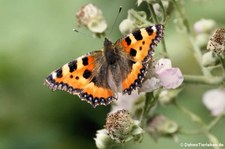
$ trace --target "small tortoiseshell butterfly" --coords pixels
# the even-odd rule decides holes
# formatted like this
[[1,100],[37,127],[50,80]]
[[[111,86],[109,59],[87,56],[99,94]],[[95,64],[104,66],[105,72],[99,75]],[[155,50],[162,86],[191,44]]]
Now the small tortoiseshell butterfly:
[[104,48],[99,51],[95,51],[91,52],[86,55],[80,57],[66,64],[60,68],[54,71],[46,78],[45,83],[49,88],[53,91],[57,89],[69,92],[69,93],[78,95],[81,99],[86,101],[91,104],[95,107],[98,105],[107,105],[112,102],[113,99],[117,99],[116,93],[120,92],[124,93],[128,93],[130,95],[132,91],[141,86],[143,80],[148,68],[148,64],[152,59],[152,55],[157,44],[163,36],[164,26],[160,24],[151,26],[137,30],[116,41],[114,44],[106,38],[104,42]]

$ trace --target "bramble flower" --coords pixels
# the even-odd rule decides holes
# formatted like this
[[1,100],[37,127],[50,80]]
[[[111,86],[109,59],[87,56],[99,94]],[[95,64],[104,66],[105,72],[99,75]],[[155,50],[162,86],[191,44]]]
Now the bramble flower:
[[105,128],[108,134],[115,142],[120,143],[124,143],[130,141],[130,140],[139,141],[142,139],[143,135],[143,131],[141,127],[139,125],[139,121],[135,120],[132,119],[131,116],[127,110],[119,110],[115,112],[108,115],[106,121]]
[[217,54],[223,54],[221,55],[225,54],[225,28],[219,28],[221,29],[217,29],[213,34],[208,42],[207,49],[212,51]]
[[96,34],[100,34],[104,33],[107,28],[107,24],[104,18],[101,10],[99,9],[94,5],[90,3],[81,7],[79,11],[76,14],[77,19],[78,21],[78,25],[83,25],[89,29],[92,32]]
[[216,22],[214,20],[210,19],[202,19],[198,21],[194,24],[194,31],[197,33],[209,33],[213,30],[214,30],[216,26]]
[[155,72],[157,77],[160,81],[160,85],[167,89],[174,89],[180,86],[182,83],[184,79],[183,80],[183,76],[179,68],[173,68],[169,59],[160,59],[157,63],[155,67]]
[[155,68],[149,70],[154,71],[150,73],[154,73],[143,83],[143,88],[139,89],[139,91],[144,92],[150,92],[162,86],[163,87],[166,89],[174,89],[179,87],[182,83],[184,79],[182,74],[179,68],[173,68],[171,63],[170,59],[167,59],[163,58],[159,60],[158,60],[155,65]]
[[202,101],[203,99],[203,104],[205,105],[207,109],[211,111],[211,113],[213,116],[217,116],[221,114],[221,113],[225,111],[225,90],[224,88],[222,89],[213,89],[208,91],[204,93],[203,97]]
[[178,124],[171,120],[170,120],[163,115],[155,115],[149,119],[147,123],[147,132],[156,140],[161,136],[170,136],[174,134],[178,131],[179,127]]

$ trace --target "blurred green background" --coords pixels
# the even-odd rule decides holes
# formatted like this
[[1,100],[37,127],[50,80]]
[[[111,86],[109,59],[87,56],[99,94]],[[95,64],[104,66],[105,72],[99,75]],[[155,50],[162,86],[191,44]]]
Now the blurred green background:
[[[19,0],[0,0],[0,149],[74,149],[85,148],[92,149],[96,148],[95,143],[93,139],[97,130],[102,128],[104,124],[106,116],[110,109],[110,106],[105,107],[101,106],[94,109],[91,105],[81,101],[77,97],[61,91],[51,92],[43,83],[46,76],[55,69],[83,54],[101,48],[103,44],[103,39],[96,39],[87,37],[89,33],[83,29],[82,33],[75,33],[71,30],[75,27],[76,22],[75,17],[75,12],[84,4],[91,2],[97,5],[102,10],[109,25],[109,31],[115,19],[115,15],[120,5],[124,7],[115,26],[113,33],[110,37],[113,41],[121,37],[118,27],[119,23],[127,16],[127,10],[131,8],[136,8],[136,0],[116,0],[110,1],[96,0],[92,1],[84,0]],[[188,48],[190,48],[187,41],[182,34],[177,34],[170,18],[170,22],[166,29],[165,39],[174,65],[180,67],[185,74],[200,74],[199,68]],[[225,24],[224,13],[225,0],[216,0],[212,1],[208,0],[191,0],[186,2],[185,6],[188,19],[193,23],[201,18],[209,18],[213,19],[221,26]],[[199,115],[207,122],[213,119],[210,114],[203,106],[201,102],[201,96],[209,86],[194,85],[187,85],[185,89],[179,97],[178,102]],[[123,146],[123,148],[135,149],[156,148],[182,148],[170,139],[164,138],[155,143],[149,136],[146,136],[142,144],[137,144],[130,143]],[[191,121],[178,111],[172,106],[166,107],[159,107],[158,111],[167,115],[170,119],[174,120],[184,127],[189,129],[196,128]],[[212,132],[225,144],[225,139],[224,128],[225,121],[223,119]],[[207,142],[207,137],[200,135],[195,136],[179,136],[181,142]],[[142,6],[139,10],[146,7]]]

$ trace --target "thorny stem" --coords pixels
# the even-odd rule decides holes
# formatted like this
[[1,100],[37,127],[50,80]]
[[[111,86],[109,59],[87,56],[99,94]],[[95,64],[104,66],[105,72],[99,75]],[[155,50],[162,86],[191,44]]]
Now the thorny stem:
[[[152,17],[154,23],[155,22],[157,24],[161,23],[159,22],[155,12],[151,3],[150,5],[149,3],[148,7]],[[164,52],[166,57],[168,56],[168,55],[165,42],[164,38],[162,38],[162,42],[161,40],[162,44],[162,46],[163,52]]]
[[206,127],[207,125],[203,122],[201,118],[189,110],[182,106],[176,103],[178,102],[174,101],[173,103],[179,110],[185,114],[194,122],[200,125],[201,126],[202,126]]
[[162,22],[165,23],[166,19],[166,11],[161,0],[159,2],[159,4],[162,10],[163,14],[163,18]]
[[202,71],[205,76],[211,76],[210,70],[209,72],[208,69],[205,68],[202,64],[202,55],[201,51],[194,41],[194,39],[191,34],[191,30],[188,20],[184,14],[181,8],[181,5],[176,1],[178,0],[172,0],[172,1],[174,5],[177,10],[177,11],[182,19],[183,19],[183,23],[187,31],[188,38],[191,43],[193,48],[192,49],[194,53],[196,59],[200,66]]
[[205,76],[188,75],[184,75],[184,83],[200,84],[213,85],[218,85],[222,84],[223,81],[225,81],[225,75],[220,77],[216,76],[211,77]]
[[182,17],[183,21],[184,24],[187,30],[187,33],[190,34],[191,32],[190,26],[188,20],[184,14],[179,3],[178,4],[177,0],[172,0],[172,1],[180,16]]
[[[206,125],[201,118],[192,112],[185,108],[186,107],[181,106],[174,101],[175,102],[173,102],[176,107],[182,112],[187,115],[188,115],[191,120],[199,125],[202,128],[198,131],[195,131],[189,132],[182,130],[181,129],[181,133],[186,134],[201,134],[201,133],[205,134],[210,142],[214,144],[219,144],[219,142],[217,138],[217,137],[210,133],[211,128],[217,124],[219,120],[223,117],[224,113],[219,116],[212,121],[209,125]],[[221,149],[218,147],[214,147],[214,149]]]
[[151,108],[155,105],[156,99],[157,98],[154,98],[153,92],[147,92],[145,95],[145,102],[144,107],[142,113],[141,119],[141,123],[142,127],[146,125],[144,125],[145,123],[145,119],[147,116]]
[[222,113],[218,116],[212,121],[211,122],[207,127],[207,130],[210,131],[221,119],[225,116],[225,112]]

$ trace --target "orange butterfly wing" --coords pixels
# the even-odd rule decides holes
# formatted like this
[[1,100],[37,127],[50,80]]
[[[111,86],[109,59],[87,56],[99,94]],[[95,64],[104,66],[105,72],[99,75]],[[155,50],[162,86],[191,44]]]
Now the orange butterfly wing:
[[49,88],[53,91],[57,89],[66,91],[72,94],[78,94],[80,98],[85,100],[94,106],[95,106],[99,104],[105,105],[110,103],[114,97],[113,96],[114,94],[110,88],[109,88],[98,86],[94,83],[96,82],[91,82],[91,81],[98,71],[97,70],[100,66],[98,65],[97,58],[102,56],[102,51],[96,51],[84,56],[82,56],[77,59],[66,64],[60,68],[55,71],[54,71],[46,78],[45,83]]
[[143,28],[127,35],[123,39],[118,41],[118,47],[119,47],[124,50],[135,63],[132,67],[131,71],[123,81],[122,84],[122,88],[124,93],[126,93],[130,94],[132,90],[133,90],[138,86],[140,86],[145,74],[146,70],[148,66],[148,61],[152,59],[152,54],[153,56],[154,49],[157,45],[157,44],[163,36],[163,34],[164,26],[159,24],[160,25],[150,26],[146,28]]

